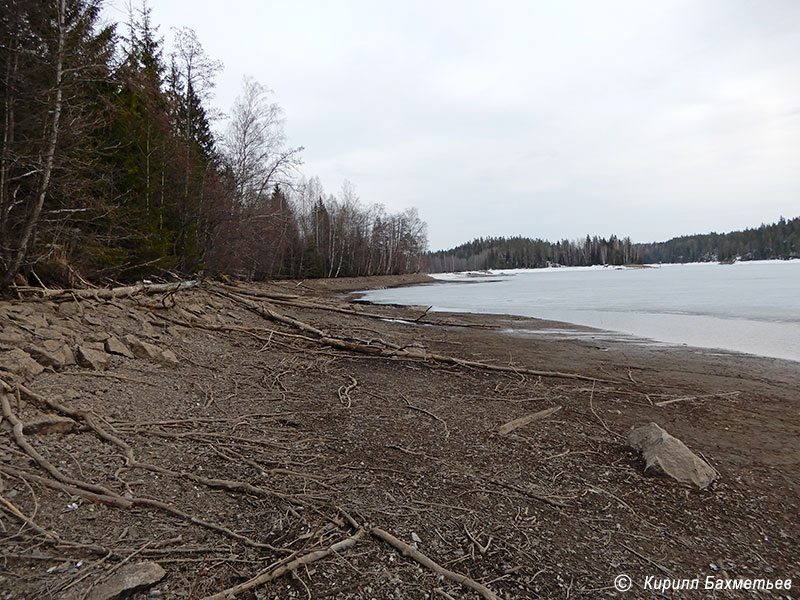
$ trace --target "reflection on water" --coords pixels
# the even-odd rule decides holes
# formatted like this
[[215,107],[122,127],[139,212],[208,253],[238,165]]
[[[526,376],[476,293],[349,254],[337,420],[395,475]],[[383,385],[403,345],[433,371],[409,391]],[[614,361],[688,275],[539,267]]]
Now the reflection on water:
[[567,268],[495,273],[491,280],[463,277],[469,284],[459,282],[457,277],[447,276],[453,283],[371,291],[364,293],[364,299],[375,302],[430,305],[436,310],[518,315],[573,323],[668,342],[708,348],[719,348],[800,361],[800,261],[765,261],[723,265],[666,265],[661,268],[635,269]]

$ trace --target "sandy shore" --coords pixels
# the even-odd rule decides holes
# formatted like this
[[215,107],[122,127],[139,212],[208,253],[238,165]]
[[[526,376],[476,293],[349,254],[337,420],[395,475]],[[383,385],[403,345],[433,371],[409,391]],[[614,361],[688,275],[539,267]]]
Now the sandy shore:
[[[21,347],[50,331],[73,332],[72,343],[128,334],[175,354],[176,365],[159,358],[113,358],[104,372],[75,366],[41,372],[23,388],[75,411],[91,411],[94,422],[77,412],[71,432],[25,435],[32,447],[72,483],[70,490],[46,485],[53,479],[6,428],[0,440],[0,491],[6,540],[0,586],[4,598],[81,597],[130,563],[158,562],[167,574],[138,597],[204,598],[265,573],[275,577],[238,595],[242,598],[469,598],[478,596],[403,555],[376,533],[383,530],[410,544],[448,570],[469,577],[502,598],[591,598],[613,596],[615,576],[629,574],[634,586],[624,597],[653,598],[646,577],[796,577],[797,502],[800,477],[800,367],[792,362],[685,348],[630,344],[587,332],[578,340],[547,333],[565,325],[509,316],[427,313],[422,308],[351,304],[343,295],[354,290],[425,282],[424,275],[363,280],[287,282],[249,287],[245,298],[273,312],[266,313],[211,289],[183,291],[173,297],[1,305],[4,347]],[[659,423],[708,460],[721,474],[710,489],[699,491],[643,473],[641,462],[625,441],[629,429],[652,421]],[[25,423],[55,412],[53,406],[21,393],[10,380],[9,409]],[[352,546],[287,574],[275,574],[279,565],[356,536]],[[549,417],[502,436],[497,427],[525,414],[561,407]],[[125,508],[91,500],[85,484],[99,485],[132,504]],[[101,437],[91,422],[131,447],[138,463],[126,465],[124,448]],[[443,362],[436,355],[510,368],[504,372]],[[665,597],[707,597],[688,590]],[[562,373],[558,376],[530,375],[525,370]]]

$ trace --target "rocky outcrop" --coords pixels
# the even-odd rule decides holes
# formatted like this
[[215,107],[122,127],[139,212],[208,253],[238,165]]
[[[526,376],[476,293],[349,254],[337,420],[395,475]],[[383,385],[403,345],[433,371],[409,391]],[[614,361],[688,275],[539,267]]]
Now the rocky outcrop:
[[705,489],[717,478],[718,474],[709,464],[691,451],[684,443],[667,432],[657,424],[652,422],[646,425],[633,430],[629,433],[628,440],[631,447],[640,452],[645,462],[645,471],[651,471],[656,474],[666,476],[682,483],[693,485],[701,489]]

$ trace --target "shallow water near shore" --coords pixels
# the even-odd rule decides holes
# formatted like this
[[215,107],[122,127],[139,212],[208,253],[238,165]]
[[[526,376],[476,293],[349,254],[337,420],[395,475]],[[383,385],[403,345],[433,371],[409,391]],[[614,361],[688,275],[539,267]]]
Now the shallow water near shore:
[[735,351],[800,362],[800,260],[787,261],[759,261],[722,265],[712,263],[654,266],[650,268],[615,268],[587,267],[496,271],[480,274],[434,274],[447,283],[368,291],[363,293],[362,298],[371,302],[424,305],[438,311],[508,314],[572,323],[668,343]]

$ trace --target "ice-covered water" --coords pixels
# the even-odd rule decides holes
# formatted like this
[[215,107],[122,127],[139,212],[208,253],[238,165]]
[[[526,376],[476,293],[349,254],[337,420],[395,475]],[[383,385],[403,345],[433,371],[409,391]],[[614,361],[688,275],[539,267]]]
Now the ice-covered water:
[[732,265],[704,264],[672,265],[625,269],[588,267],[506,271],[493,271],[491,277],[478,277],[461,274],[443,274],[436,276],[452,283],[368,291],[363,298],[375,302],[433,306],[433,310],[518,315],[574,323],[670,343],[730,350],[800,361],[800,260],[743,262]]

